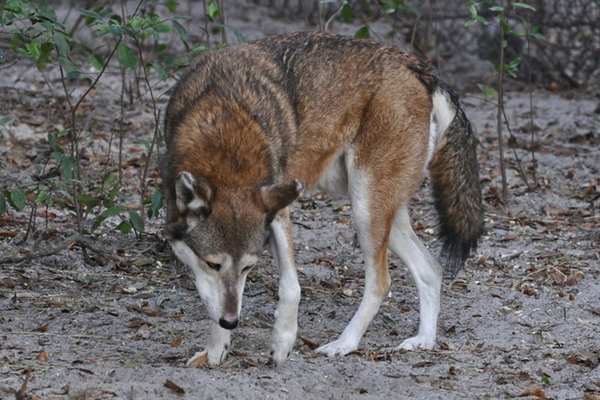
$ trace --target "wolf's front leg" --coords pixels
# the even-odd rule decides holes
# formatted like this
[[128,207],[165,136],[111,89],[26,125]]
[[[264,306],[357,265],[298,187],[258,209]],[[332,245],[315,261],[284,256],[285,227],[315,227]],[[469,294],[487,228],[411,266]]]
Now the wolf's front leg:
[[298,305],[300,300],[301,290],[298,281],[294,260],[292,241],[292,228],[288,208],[280,212],[271,225],[272,238],[270,242],[272,254],[280,270],[280,280],[278,293],[279,301],[275,315],[275,321],[272,338],[272,360],[279,365],[287,359],[295,343],[297,332]]
[[193,367],[202,367],[208,362],[209,365],[214,366],[218,365],[224,361],[230,349],[231,330],[224,329],[219,326],[217,322],[211,321],[210,334],[208,343],[206,349],[200,352],[195,353],[193,357],[189,359],[186,365]]

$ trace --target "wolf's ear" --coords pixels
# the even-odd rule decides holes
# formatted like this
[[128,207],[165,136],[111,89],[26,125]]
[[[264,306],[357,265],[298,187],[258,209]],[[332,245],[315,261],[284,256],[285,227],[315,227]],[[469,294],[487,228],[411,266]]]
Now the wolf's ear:
[[303,186],[301,182],[297,180],[293,180],[289,182],[265,186],[260,189],[260,199],[266,211],[274,213],[286,207],[296,199],[303,191]]
[[191,173],[184,171],[177,175],[175,186],[176,190],[176,203],[178,210],[182,213],[189,211],[194,213],[199,212],[207,215],[210,211],[210,202],[212,198],[213,192],[211,188],[205,180],[201,178],[195,178]]

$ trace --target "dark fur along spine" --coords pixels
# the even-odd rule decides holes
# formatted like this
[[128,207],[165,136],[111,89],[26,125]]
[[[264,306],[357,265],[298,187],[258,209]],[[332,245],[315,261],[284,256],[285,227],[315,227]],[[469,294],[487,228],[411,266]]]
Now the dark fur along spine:
[[430,174],[432,182],[434,199],[440,222],[439,236],[443,241],[442,258],[445,262],[448,273],[453,279],[463,266],[470,253],[476,249],[478,240],[483,232],[483,211],[479,173],[479,168],[476,151],[478,141],[474,134],[470,123],[461,107],[457,96],[441,82],[437,89],[444,92],[456,110],[455,116],[451,123],[444,133],[445,141],[433,156],[430,166]]

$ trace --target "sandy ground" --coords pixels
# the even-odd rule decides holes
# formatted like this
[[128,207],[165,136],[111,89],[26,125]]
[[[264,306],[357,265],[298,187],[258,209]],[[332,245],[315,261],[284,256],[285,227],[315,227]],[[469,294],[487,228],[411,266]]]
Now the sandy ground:
[[[538,189],[530,192],[516,172],[515,150],[526,168],[530,165],[527,93],[509,92],[506,110],[516,136],[507,151],[510,200],[505,206],[500,203],[494,104],[469,93],[463,96],[464,106],[481,139],[480,156],[487,231],[475,256],[454,281],[445,280],[436,350],[396,353],[387,351],[417,331],[418,303],[412,279],[400,261],[391,257],[393,288],[356,353],[332,360],[313,352],[313,348],[337,337],[359,304],[363,283],[362,255],[355,243],[348,203],[318,195],[301,199],[294,207],[297,264],[303,293],[299,337],[289,361],[278,369],[267,364],[277,287],[277,272],[266,255],[251,274],[246,288],[241,325],[234,333],[232,355],[218,368],[186,369],[185,361],[206,342],[207,315],[193,287],[187,269],[174,263],[160,236],[160,219],[148,222],[148,234],[140,240],[113,232],[114,220],[100,230],[95,244],[110,256],[96,256],[97,265],[85,264],[77,247],[46,257],[0,265],[0,399],[169,399],[173,398],[248,399],[515,398],[600,399],[600,218],[597,211],[600,168],[600,114],[598,98],[582,92],[556,93],[534,92]],[[0,115],[11,117],[0,129],[0,188],[35,184],[30,177],[49,154],[46,133],[60,128],[66,112],[55,75],[46,76],[53,90],[32,67],[20,63],[2,71],[1,82]],[[115,149],[106,152],[119,108],[114,92],[119,73],[111,70],[85,107],[94,115],[84,140],[84,168],[90,179],[114,169]],[[58,206],[38,215],[36,239],[19,246],[29,214],[13,212],[0,217],[0,257],[26,255],[60,242],[73,227],[73,216]],[[123,201],[135,205],[141,160],[153,121],[148,103],[138,102],[127,107],[128,133],[126,141]],[[416,232],[437,255],[436,220],[426,182],[410,206]],[[165,89],[171,83],[156,83],[157,89]]]

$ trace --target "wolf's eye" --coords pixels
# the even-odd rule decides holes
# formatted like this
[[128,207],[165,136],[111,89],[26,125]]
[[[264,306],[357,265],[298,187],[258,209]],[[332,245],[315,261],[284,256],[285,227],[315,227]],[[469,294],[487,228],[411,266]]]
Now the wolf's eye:
[[216,271],[219,271],[221,267],[221,264],[213,263],[206,261],[205,261],[206,263],[209,267],[210,268]]

